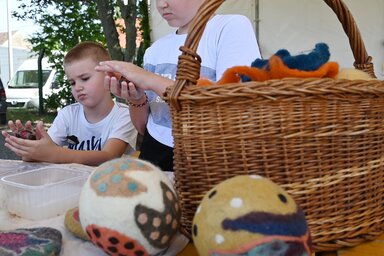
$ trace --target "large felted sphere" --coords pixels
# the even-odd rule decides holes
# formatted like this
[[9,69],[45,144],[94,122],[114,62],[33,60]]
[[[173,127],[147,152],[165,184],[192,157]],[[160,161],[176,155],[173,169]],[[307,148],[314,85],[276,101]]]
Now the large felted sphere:
[[178,229],[180,220],[180,210],[172,184],[165,174],[158,168],[148,162],[133,158],[123,158],[106,162],[95,169],[88,179],[82,190],[79,203],[79,212],[81,224],[93,243],[101,248],[110,255],[154,255],[168,248],[171,240]]
[[201,256],[210,255],[284,255],[296,256],[311,255],[311,241],[304,213],[291,197],[279,186],[268,179],[254,175],[242,175],[231,178],[220,183],[208,192],[203,198],[195,214],[193,221],[192,233],[194,245]]

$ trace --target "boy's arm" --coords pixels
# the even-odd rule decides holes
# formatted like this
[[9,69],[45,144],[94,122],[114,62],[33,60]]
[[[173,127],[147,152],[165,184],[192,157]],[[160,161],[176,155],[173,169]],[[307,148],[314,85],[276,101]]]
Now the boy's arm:
[[127,143],[119,139],[112,138],[108,140],[104,146],[101,151],[96,151],[90,150],[86,151],[80,150],[74,150],[62,147],[59,147],[57,154],[53,155],[49,162],[62,163],[76,163],[94,166],[96,166],[106,161],[121,157],[124,153],[127,147]]
[[4,145],[24,160],[57,163],[76,163],[88,165],[98,165],[103,162],[116,158],[121,157],[125,150],[127,145],[127,143],[119,139],[109,139],[104,146],[101,151],[87,151],[73,150],[56,145],[52,140],[43,127],[42,123],[39,123],[36,128],[36,132],[42,136],[39,140],[27,140],[15,137],[10,135],[4,131],[2,133],[5,138],[6,144]]

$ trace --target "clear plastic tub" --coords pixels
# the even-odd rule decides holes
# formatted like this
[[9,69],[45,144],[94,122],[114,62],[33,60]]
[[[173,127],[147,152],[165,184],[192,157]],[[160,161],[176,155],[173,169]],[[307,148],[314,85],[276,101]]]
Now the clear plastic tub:
[[17,161],[11,162],[13,161],[2,160],[0,166],[0,178],[5,176],[8,175],[19,172],[19,163]]
[[63,214],[68,210],[77,206],[82,187],[87,179],[89,172],[84,171],[80,171],[58,166],[46,167],[29,171],[4,176],[1,179],[7,194],[6,201],[8,211],[21,217],[33,220],[39,220],[48,218]]

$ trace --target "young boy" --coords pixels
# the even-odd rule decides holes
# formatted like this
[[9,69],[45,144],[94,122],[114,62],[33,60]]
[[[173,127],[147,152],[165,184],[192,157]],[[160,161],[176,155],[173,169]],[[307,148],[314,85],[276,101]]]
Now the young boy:
[[[156,41],[146,52],[144,58],[144,70],[131,63],[110,61],[100,63],[96,70],[106,72],[117,72],[122,74],[128,82],[122,82],[121,89],[116,78],[112,76],[106,76],[106,84],[116,96],[126,99],[128,104],[132,121],[140,134],[144,135],[139,158],[150,161],[165,171],[173,171],[173,143],[171,118],[169,108],[162,96],[168,86],[173,85],[176,74],[178,57],[181,53],[179,49],[184,43],[193,18],[202,4],[205,0],[156,0],[156,6],[158,11],[171,27],[178,27],[176,31]],[[201,67],[201,77],[216,81],[220,79],[224,71],[232,66],[243,65],[250,65],[256,58],[260,58],[260,54],[254,31],[250,22],[246,17],[239,15],[214,15],[208,22],[199,43],[197,51],[202,60]]]
[[[2,133],[6,141],[5,146],[26,161],[40,161],[56,163],[77,163],[96,166],[110,159],[121,157],[128,145],[135,149],[137,132],[132,124],[127,106],[113,101],[110,91],[104,87],[104,73],[95,71],[95,66],[101,61],[107,61],[111,59],[105,48],[100,44],[93,42],[82,42],[70,50],[64,58],[64,70],[71,86],[73,96],[77,102],[61,109],[47,133],[42,122],[38,122],[35,131],[36,140],[25,139],[12,136],[4,131]],[[15,136],[19,130],[29,131],[34,130],[29,120],[24,127],[19,119],[15,122],[9,120],[9,126]]]

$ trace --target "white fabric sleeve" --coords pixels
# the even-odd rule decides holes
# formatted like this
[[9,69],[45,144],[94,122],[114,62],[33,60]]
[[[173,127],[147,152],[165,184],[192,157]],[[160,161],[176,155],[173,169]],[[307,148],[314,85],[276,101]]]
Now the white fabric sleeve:
[[64,108],[60,110],[59,109],[58,113],[51,126],[48,130],[47,132],[50,137],[57,145],[62,146],[66,143],[67,137],[66,139],[67,133],[67,128],[70,123],[70,119],[68,113],[67,108]]
[[232,15],[231,19],[227,20],[223,27],[218,42],[217,49],[218,57],[217,55],[216,79],[218,80],[221,78],[224,71],[229,68],[238,65],[249,65],[257,58],[261,57],[259,48],[251,22],[247,17],[240,15]]
[[131,120],[128,106],[125,105],[120,103],[116,103],[117,106],[115,116],[110,124],[112,126],[108,137],[107,140],[111,138],[116,138],[126,142],[134,149],[136,149],[137,131],[134,126]]

